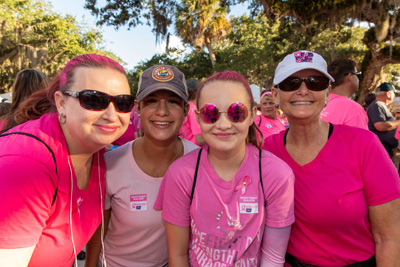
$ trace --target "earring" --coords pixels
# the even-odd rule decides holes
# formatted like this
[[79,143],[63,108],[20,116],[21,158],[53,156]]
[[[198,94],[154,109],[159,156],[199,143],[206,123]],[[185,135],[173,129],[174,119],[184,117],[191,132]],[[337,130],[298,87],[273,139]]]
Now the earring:
[[142,115],[138,113],[137,116],[140,117]]
[[328,106],[327,105],[327,101],[325,101],[324,107]]
[[279,103],[276,103],[275,106],[275,108],[279,108]]
[[65,124],[66,122],[66,115],[65,117],[63,113],[59,113],[58,117],[60,125],[61,124]]

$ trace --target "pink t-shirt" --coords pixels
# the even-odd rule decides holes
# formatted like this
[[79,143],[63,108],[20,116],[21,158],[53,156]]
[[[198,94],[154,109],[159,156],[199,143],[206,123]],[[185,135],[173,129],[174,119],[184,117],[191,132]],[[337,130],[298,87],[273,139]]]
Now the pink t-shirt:
[[[261,131],[263,135],[263,139],[264,139],[271,135],[279,133],[281,131],[286,129],[286,128],[282,123],[280,120],[274,120],[266,117],[261,114],[255,116],[255,123],[256,125]],[[257,131],[258,137],[259,135]]]
[[[166,193],[160,193],[154,207],[163,209],[162,215],[167,222],[184,227],[191,226],[191,235],[189,245],[189,255],[191,266],[259,266],[261,241],[265,225],[276,228],[282,228],[290,225],[294,222],[293,203],[293,191],[294,177],[292,172],[287,165],[269,152],[262,151],[262,166],[264,194],[259,179],[259,151],[254,145],[247,145],[244,159],[234,178],[228,182],[219,177],[209,160],[208,151],[208,144],[203,149],[199,166],[197,180],[192,203],[190,201],[194,175],[199,150],[194,151],[174,162],[167,171],[163,183],[165,187],[161,186],[160,190],[164,189]],[[266,202],[266,208],[264,208],[264,198]]]
[[[36,120],[27,122],[13,128],[12,131],[17,131],[30,133],[42,139],[54,152],[57,164],[58,176],[56,175],[54,162],[50,152],[43,144],[30,137],[22,135],[12,135],[0,138],[0,202],[0,248],[9,249],[36,246],[28,266],[62,266],[71,267],[74,259],[73,245],[71,238],[70,224],[72,220],[73,238],[77,254],[82,249],[91,237],[101,222],[99,177],[104,195],[104,183],[105,165],[102,151],[94,155],[91,178],[87,190],[78,189],[75,173],[70,171],[68,163],[69,156],[65,138],[61,130],[56,113],[46,114]],[[70,206],[71,182],[71,175],[74,183],[73,189],[72,208]],[[51,204],[58,183],[58,190],[55,203]],[[72,212],[72,218],[70,222],[70,212]]]
[[293,170],[296,178],[295,189],[295,207],[296,221],[293,225],[287,251],[296,257],[301,262],[312,265],[329,267],[344,266],[369,259],[375,252],[375,246],[368,217],[368,206],[379,205],[400,197],[400,180],[393,163],[384,149],[376,135],[368,131],[359,128],[340,125],[334,125],[333,133],[325,145],[313,161],[303,166],[296,163],[289,154],[284,145],[284,132],[271,136],[265,140],[265,148],[284,160]]
[[[105,158],[107,166],[106,181],[106,198],[105,209],[112,209],[110,220],[104,243],[106,261],[108,266],[128,266],[141,267],[164,266],[168,261],[168,251],[165,230],[165,225],[161,215],[161,211],[153,209],[153,205],[157,196],[163,177],[155,178],[148,175],[142,171],[133,158],[132,149],[133,142],[129,142],[122,146],[105,154]],[[182,139],[185,154],[197,148],[197,146],[186,140]],[[102,256],[99,257],[101,262]]]
[[182,138],[186,139],[190,141],[195,144],[197,144],[194,136],[202,133],[198,122],[197,121],[195,111],[197,109],[196,105],[190,102],[189,101],[190,108],[187,116],[183,122],[179,132]]
[[361,105],[354,101],[349,99],[349,98],[331,93],[326,107],[322,111],[320,115],[321,120],[334,124],[347,125],[356,127],[368,130],[368,117],[365,110]]

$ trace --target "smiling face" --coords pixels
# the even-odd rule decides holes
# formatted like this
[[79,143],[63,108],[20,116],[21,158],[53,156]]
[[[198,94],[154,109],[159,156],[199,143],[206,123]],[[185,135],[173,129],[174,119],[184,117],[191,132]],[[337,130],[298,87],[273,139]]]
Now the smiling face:
[[[66,116],[66,120],[65,124],[61,124],[70,152],[79,151],[92,153],[111,143],[120,137],[126,130],[129,123],[130,113],[125,113],[117,112],[113,103],[110,103],[106,110],[96,111],[84,109],[80,104],[79,99],[69,96],[63,95],[60,91],[56,91],[55,97],[58,113]],[[72,85],[68,90],[74,92],[79,92],[86,89],[94,90],[106,93],[113,96],[124,94],[130,94],[130,90],[128,82],[125,75],[118,71],[108,68],[97,68],[79,67],[74,70],[74,77]]]
[[138,114],[140,114],[140,120],[145,134],[144,138],[150,138],[156,141],[169,142],[177,138],[178,132],[186,115],[188,110],[188,106],[184,101],[184,100],[174,93],[167,90],[159,90],[147,96],[139,103],[135,103]]
[[261,99],[260,103],[262,115],[266,117],[271,119],[275,119],[276,117],[276,110],[275,103],[271,95],[266,95]]
[[[278,88],[272,88],[272,94],[279,104],[281,108],[286,115],[289,121],[289,124],[292,124],[291,121],[304,120],[319,120],[320,113],[324,107],[326,102],[327,102],[329,93],[331,89],[331,85],[326,89],[322,91],[312,91],[307,88],[303,81],[299,89],[289,92],[283,91]],[[292,77],[303,78],[307,78],[313,76],[323,76],[323,74],[315,70],[311,69],[306,69],[297,72],[289,76]]]
[[211,104],[217,107],[219,111],[226,112],[228,108],[232,103],[241,102],[248,108],[248,115],[244,122],[238,123],[234,123],[229,120],[226,113],[221,113],[219,119],[213,124],[206,123],[197,116],[202,132],[202,134],[206,142],[210,147],[210,153],[216,152],[221,153],[235,153],[239,154],[245,151],[246,137],[247,137],[250,125],[253,123],[256,112],[256,107],[251,108],[251,106],[249,94],[244,86],[239,82],[225,80],[217,81],[219,80],[206,83],[202,89],[198,102],[198,106],[200,109],[207,104]]

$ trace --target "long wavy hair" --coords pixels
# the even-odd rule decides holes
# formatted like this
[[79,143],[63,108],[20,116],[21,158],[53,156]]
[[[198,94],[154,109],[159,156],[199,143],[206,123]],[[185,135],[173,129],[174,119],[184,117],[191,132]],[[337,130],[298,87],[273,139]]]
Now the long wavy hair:
[[125,75],[127,75],[123,67],[117,62],[105,56],[94,54],[84,54],[75,57],[70,60],[62,70],[60,74],[54,77],[51,81],[47,89],[36,92],[29,98],[23,102],[16,112],[15,117],[16,122],[19,124],[23,123],[29,120],[37,119],[46,113],[57,112],[54,96],[56,91],[64,91],[69,90],[74,81],[75,73],[77,69],[81,67],[92,68],[108,68],[116,70]]
[[[197,92],[197,100],[196,105],[199,110],[199,100],[201,92],[205,85],[213,81],[230,81],[237,82],[243,85],[246,90],[250,100],[251,105],[250,109],[252,110],[254,106],[256,106],[252,92],[250,87],[248,83],[242,75],[234,71],[223,71],[225,72],[220,72],[208,77],[205,81],[201,83]],[[248,134],[246,138],[246,142],[254,145],[260,149],[263,141],[263,137],[262,133],[258,128],[254,122],[249,126]],[[257,141],[257,132],[259,132],[261,138]]]
[[7,122],[3,129],[10,128],[18,124],[15,120],[15,113],[17,109],[21,104],[25,100],[29,98],[32,94],[38,91],[45,89],[48,85],[50,81],[46,74],[36,69],[25,69],[18,72],[15,78],[14,82],[12,86],[12,99],[11,108],[9,112],[4,116],[0,119]]

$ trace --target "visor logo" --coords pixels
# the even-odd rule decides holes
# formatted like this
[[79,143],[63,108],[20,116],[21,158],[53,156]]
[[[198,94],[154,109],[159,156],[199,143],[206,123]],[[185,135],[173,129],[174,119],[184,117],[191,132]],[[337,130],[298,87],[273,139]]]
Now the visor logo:
[[294,53],[294,56],[296,60],[296,63],[308,62],[311,63],[313,62],[313,53],[309,52],[305,52],[299,51]]
[[161,66],[157,67],[153,70],[152,75],[153,79],[160,82],[167,82],[173,79],[174,77],[174,72],[169,68],[164,66]]

